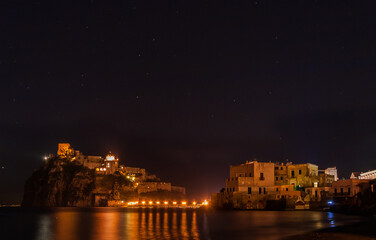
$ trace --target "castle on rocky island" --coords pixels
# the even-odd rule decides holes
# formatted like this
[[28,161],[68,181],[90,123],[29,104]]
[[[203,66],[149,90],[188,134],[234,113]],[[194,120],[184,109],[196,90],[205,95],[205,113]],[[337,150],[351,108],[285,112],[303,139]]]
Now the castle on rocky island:
[[132,167],[127,166],[119,164],[119,159],[113,154],[110,151],[104,159],[102,156],[88,156],[83,154],[78,150],[73,149],[69,143],[59,143],[58,146],[57,156],[61,158],[66,158],[70,160],[78,163],[87,168],[95,170],[96,174],[105,175],[110,175],[116,173],[118,173],[124,176],[133,183],[133,185],[137,190],[138,194],[150,192],[154,192],[160,190],[180,193],[185,195],[186,192],[184,187],[174,186],[169,182],[164,182],[154,174],[149,174],[144,168]]
[[[59,143],[58,146],[57,154],[45,157],[45,163],[38,169],[34,171],[30,178],[26,181],[24,189],[24,194],[22,202],[22,207],[95,207],[99,206],[126,207],[188,207],[191,205],[186,200],[184,187],[175,186],[168,182],[163,181],[155,175],[147,172],[145,168],[131,167],[122,165],[116,155],[109,153],[106,157],[98,156],[88,156],[77,150],[73,149],[69,143]],[[191,206],[198,207],[199,203],[193,202]]]

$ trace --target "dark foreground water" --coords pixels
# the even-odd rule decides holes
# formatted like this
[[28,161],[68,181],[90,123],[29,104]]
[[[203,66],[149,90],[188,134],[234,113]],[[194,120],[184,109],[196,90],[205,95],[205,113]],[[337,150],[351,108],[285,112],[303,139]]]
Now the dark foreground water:
[[49,240],[55,239],[60,240],[76,240],[91,239],[96,240],[109,239],[113,240],[134,239],[280,239],[285,237],[304,233],[320,229],[354,223],[363,219],[357,217],[333,214],[325,212],[291,211],[222,211],[171,209],[129,209],[107,208],[82,209],[72,208],[58,208],[48,211],[34,211],[19,209],[0,209],[0,239],[26,239]]

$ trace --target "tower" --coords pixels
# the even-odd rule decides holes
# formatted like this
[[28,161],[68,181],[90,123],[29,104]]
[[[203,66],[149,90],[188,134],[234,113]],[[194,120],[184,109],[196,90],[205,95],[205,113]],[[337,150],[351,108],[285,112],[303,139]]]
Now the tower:
[[105,166],[107,170],[106,172],[109,174],[111,174],[115,173],[118,169],[118,163],[119,159],[114,156],[111,152],[106,156],[104,163],[105,161]]
[[71,147],[69,143],[59,143],[58,146],[57,156],[62,157],[67,157],[72,156],[74,155],[74,151]]

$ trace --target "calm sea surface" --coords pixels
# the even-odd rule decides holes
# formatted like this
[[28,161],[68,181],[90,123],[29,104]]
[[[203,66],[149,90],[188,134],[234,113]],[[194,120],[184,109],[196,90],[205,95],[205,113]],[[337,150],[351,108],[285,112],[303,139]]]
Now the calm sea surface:
[[82,209],[72,208],[58,208],[48,211],[29,211],[17,208],[13,209],[0,208],[0,239],[69,240],[78,240],[89,239],[96,240],[109,239],[113,240],[134,239],[278,239],[319,229],[353,223],[363,219],[357,217],[333,214],[325,212],[295,211],[222,211],[171,209],[129,209],[107,208]]

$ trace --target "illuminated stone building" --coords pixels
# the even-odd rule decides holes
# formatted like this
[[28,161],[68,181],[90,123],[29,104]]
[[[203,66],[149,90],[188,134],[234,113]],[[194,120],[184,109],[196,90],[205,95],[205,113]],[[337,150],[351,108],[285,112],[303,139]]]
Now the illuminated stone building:
[[236,208],[263,209],[266,205],[266,200],[276,199],[276,192],[274,186],[274,163],[270,162],[263,162],[253,161],[251,162],[247,162],[243,164],[235,166],[230,166],[230,178],[226,180],[226,188],[220,193],[213,197],[222,204],[228,204],[232,205]]
[[326,200],[326,199],[331,197],[332,195],[332,187],[308,187],[310,188],[305,188],[305,193],[310,196],[310,201],[321,201]]
[[331,187],[333,183],[335,180],[335,175],[327,174],[327,171],[325,170],[319,170],[319,180],[318,187]]
[[355,179],[344,179],[346,180],[341,180],[334,182],[332,188],[331,187],[331,192],[334,197],[353,197],[357,195],[360,192],[369,187],[369,180]]
[[226,180],[226,191],[230,193],[233,192],[257,192],[259,191],[258,187],[266,191],[274,189],[274,163],[271,163],[254,161],[252,162],[247,162],[243,164],[235,166],[230,166],[230,178]]
[[130,178],[134,179],[136,181],[145,181],[146,177],[146,170],[144,168],[128,167],[124,167],[123,169],[127,177]]
[[376,179],[376,170],[371,170],[373,171],[363,172],[354,172],[351,174],[350,179],[356,179],[371,180]]
[[70,157],[74,156],[74,149],[72,148],[71,147],[69,143],[59,143],[58,146],[57,156],[62,157]]
[[79,151],[75,151],[75,156],[76,157],[72,158],[84,166],[90,169],[94,169],[104,167],[104,161],[103,157],[99,156],[88,156],[84,155],[80,152]]
[[338,179],[338,175],[337,168],[335,167],[332,167],[325,169],[325,174],[334,176],[334,181],[337,181]]
[[[333,183],[335,178],[335,175],[327,174],[327,169],[325,170],[319,170],[319,174],[318,172],[319,177],[318,184],[315,185],[310,187],[305,187],[304,189],[306,194],[310,196],[310,201],[323,201],[332,196],[331,192]],[[331,172],[329,172],[333,174],[335,173]],[[335,172],[336,174],[336,170],[335,168]]]
[[[296,199],[301,196],[301,192],[296,190],[295,190],[293,185],[275,185],[274,188],[275,199],[277,200],[284,199]],[[274,199],[274,196],[273,198],[270,199]]]
[[292,185],[296,190],[300,190],[306,187],[318,187],[319,180],[318,171],[318,165],[308,163],[304,164],[296,164],[288,163],[286,164],[276,164],[274,168],[275,170],[275,177],[274,175],[276,185]]
[[115,172],[119,170],[119,159],[114,156],[116,155],[111,154],[111,151],[106,157],[104,161],[104,164],[106,169],[106,173],[109,174],[114,174]]

